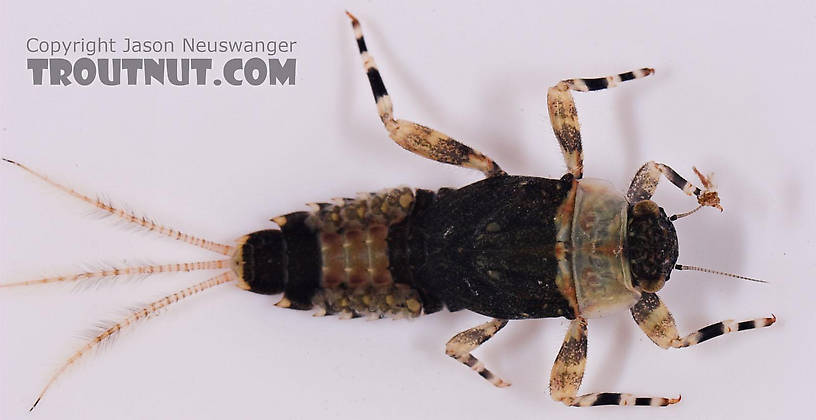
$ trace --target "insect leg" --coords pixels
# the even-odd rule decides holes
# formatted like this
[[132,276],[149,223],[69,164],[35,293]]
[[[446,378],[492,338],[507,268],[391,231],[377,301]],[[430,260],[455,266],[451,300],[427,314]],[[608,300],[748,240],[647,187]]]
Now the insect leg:
[[775,315],[769,318],[760,318],[739,322],[728,320],[710,325],[681,338],[678,334],[674,319],[666,306],[655,293],[643,293],[641,299],[631,310],[634,319],[649,338],[660,347],[666,349],[671,347],[678,348],[688,347],[719,336],[728,333],[769,326],[776,321]]
[[394,119],[392,103],[373,58],[367,50],[359,21],[350,13],[346,12],[351,20],[364,68],[368,77],[380,117],[391,138],[399,145],[405,149],[421,156],[440,162],[475,169],[482,172],[488,177],[507,174],[492,159],[473,149],[438,131],[410,121]]
[[601,78],[585,79],[580,78],[563,80],[548,90],[547,100],[549,113],[552,127],[561,147],[568,170],[577,179],[582,178],[583,164],[583,157],[580,128],[576,107],[570,90],[585,92],[615,87],[620,82],[644,77],[651,74],[655,71],[649,67],[637,70]]
[[497,387],[505,387],[510,386],[510,383],[502,380],[491,372],[475,357],[470,352],[474,350],[493,336],[507,324],[507,320],[494,319],[486,323],[464,331],[457,334],[448,341],[446,345],[446,354],[469,367]]
[[183,233],[177,230],[160,225],[153,221],[144,217],[138,216],[131,212],[115,207],[109,203],[100,199],[93,199],[68,187],[51,180],[46,176],[35,171],[20,163],[8,159],[2,158],[2,160],[18,167],[56,188],[103,211],[146,229],[160,234],[219,254],[231,256],[235,250],[233,246],[218,243]]
[[713,185],[709,179],[701,174],[695,167],[693,169],[700,179],[704,188],[703,190],[693,185],[668,166],[661,163],[657,163],[653,161],[649,161],[638,170],[631,183],[626,196],[628,202],[633,204],[639,201],[650,199],[654,193],[658,184],[661,175],[689,196],[696,196],[700,205],[714,207],[722,210],[717,192],[713,190]]
[[652,406],[664,406],[678,402],[680,398],[648,397],[637,397],[633,394],[619,393],[596,393],[577,395],[585,371],[587,346],[587,324],[585,319],[579,317],[573,320],[570,325],[551,372],[550,385],[550,393],[552,398],[567,405],[580,407],[604,405],[629,405]]
[[236,276],[231,272],[226,272],[210,279],[173,293],[131,312],[128,316],[107,328],[72,354],[59,368],[52,376],[40,393],[31,408],[33,410],[53,383],[72,365],[89,352],[118,334],[123,330],[138,322],[156,314],[162,309],[181,300],[215,286],[234,281]]

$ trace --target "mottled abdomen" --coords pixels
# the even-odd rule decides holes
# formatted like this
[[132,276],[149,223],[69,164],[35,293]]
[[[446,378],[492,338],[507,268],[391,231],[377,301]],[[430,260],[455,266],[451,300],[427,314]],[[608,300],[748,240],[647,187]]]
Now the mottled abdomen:
[[390,227],[401,222],[410,215],[414,207],[414,195],[411,189],[400,188],[362,196],[356,199],[343,199],[334,204],[316,203],[313,211],[292,213],[272,219],[281,227],[281,231],[271,230],[255,232],[243,238],[238,264],[245,287],[254,292],[269,294],[284,293],[280,306],[296,309],[316,309],[323,314],[338,314],[345,317],[416,317],[422,312],[422,299],[411,283],[397,281],[391,271],[388,242]]

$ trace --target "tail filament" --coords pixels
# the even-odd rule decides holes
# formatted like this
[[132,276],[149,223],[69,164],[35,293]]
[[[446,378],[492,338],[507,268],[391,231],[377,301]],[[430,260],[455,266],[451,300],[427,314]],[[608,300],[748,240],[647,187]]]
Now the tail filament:
[[71,366],[89,352],[125,329],[140,321],[158,313],[161,309],[178,302],[188,297],[213,287],[236,280],[233,273],[229,271],[205,281],[173,293],[131,312],[131,314],[106,329],[71,355],[51,377],[39,394],[29,411],[33,410],[53,383]]
[[214,252],[224,255],[230,256],[236,251],[233,246],[218,243],[186,234],[174,229],[158,224],[153,221],[116,207],[99,199],[93,199],[68,187],[51,180],[46,176],[35,171],[20,163],[2,157],[3,161],[13,164],[50,185],[68,194],[97,208],[150,231],[154,231],[162,235]]

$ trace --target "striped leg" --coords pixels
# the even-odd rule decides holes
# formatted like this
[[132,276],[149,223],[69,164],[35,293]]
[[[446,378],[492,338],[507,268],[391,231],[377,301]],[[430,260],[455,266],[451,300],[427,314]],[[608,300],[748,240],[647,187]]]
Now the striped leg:
[[552,398],[567,405],[580,407],[606,405],[664,406],[678,402],[680,398],[646,397],[637,397],[631,394],[619,393],[596,393],[577,395],[583,376],[586,364],[587,340],[587,324],[585,319],[579,317],[572,321],[567,332],[564,342],[556,359],[551,373],[550,384],[550,393]]
[[446,345],[446,354],[451,357],[461,362],[475,371],[481,376],[497,387],[506,387],[512,385],[496,376],[485,367],[486,366],[470,353],[493,336],[507,324],[508,320],[493,319],[493,320],[473,328],[464,331],[457,334],[448,341]]
[[670,167],[661,163],[657,163],[653,161],[649,161],[640,168],[633,179],[627,193],[627,201],[630,203],[635,203],[642,200],[650,199],[655,191],[661,175],[663,176],[689,196],[696,196],[700,205],[714,207],[722,210],[717,192],[713,191],[714,187],[710,180],[695,168],[692,168],[703,184],[704,190],[696,187],[686,180]]
[[615,87],[618,83],[647,76],[655,71],[649,67],[608,77],[589,79],[565,79],[549,89],[547,97],[549,113],[552,127],[561,147],[568,170],[578,179],[582,178],[583,164],[583,156],[580,129],[576,107],[570,90],[585,92]]
[[392,103],[373,58],[368,52],[363,36],[359,21],[350,13],[346,12],[351,20],[358,47],[363,61],[363,65],[369,80],[380,117],[391,138],[399,145],[405,149],[419,155],[436,161],[474,169],[481,171],[488,177],[507,174],[493,160],[479,152],[438,131],[410,121],[394,119]]
[[775,315],[769,318],[760,318],[739,322],[728,320],[710,325],[681,338],[678,334],[674,319],[666,306],[655,293],[643,293],[641,299],[631,310],[633,317],[640,327],[653,342],[662,348],[666,349],[671,347],[680,348],[691,346],[719,336],[733,332],[769,326],[776,321]]

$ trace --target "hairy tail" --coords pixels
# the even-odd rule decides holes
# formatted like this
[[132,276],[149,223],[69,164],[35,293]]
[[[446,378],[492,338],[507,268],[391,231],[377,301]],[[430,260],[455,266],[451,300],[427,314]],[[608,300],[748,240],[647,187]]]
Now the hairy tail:
[[2,160],[20,168],[50,185],[90,205],[143,228],[185,243],[189,244],[214,252],[224,255],[231,256],[235,253],[235,248],[229,245],[223,244],[186,234],[174,229],[158,224],[151,220],[116,207],[109,203],[98,199],[93,199],[68,187],[51,180],[46,176],[33,170],[22,164],[6,158],[2,158]]

